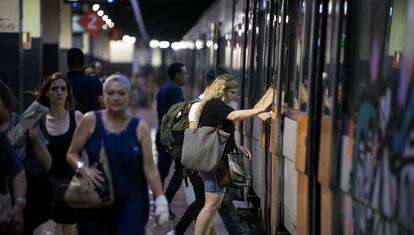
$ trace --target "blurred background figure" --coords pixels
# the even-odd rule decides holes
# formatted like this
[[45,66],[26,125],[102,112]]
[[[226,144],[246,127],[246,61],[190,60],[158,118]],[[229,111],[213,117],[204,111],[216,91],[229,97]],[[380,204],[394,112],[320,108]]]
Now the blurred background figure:
[[[0,160],[0,192],[3,194],[7,190],[9,182],[5,179],[11,178],[11,182],[12,190],[9,191],[13,194],[14,201],[13,206],[8,214],[10,220],[9,224],[4,227],[0,227],[0,234],[20,234],[23,229],[23,211],[25,207],[26,203],[26,180],[25,171],[21,160],[17,157],[15,152],[7,138],[4,132],[0,132],[0,153],[1,151]],[[0,203],[7,203],[5,202],[0,200]]]
[[94,110],[106,107],[103,101],[102,92],[102,84],[97,77],[93,76],[89,76],[84,73],[82,69],[84,65],[84,53],[78,48],[71,48],[67,53],[67,63],[69,70],[66,76],[70,83],[72,87],[72,91],[76,102],[76,109],[81,111],[83,113]]
[[85,64],[82,69],[85,74],[91,76],[97,75],[95,73],[95,71],[94,67],[90,64]]
[[102,83],[104,82],[106,78],[103,74],[103,70],[102,63],[98,61],[96,61],[93,65],[93,66],[95,73],[95,74],[99,79]]
[[[23,217],[24,219],[23,234],[32,234],[34,229],[47,220],[49,215],[48,209],[51,195],[51,188],[48,179],[47,172],[50,168],[52,161],[50,153],[46,147],[47,143],[47,140],[36,125],[28,130],[25,138],[14,145],[13,145],[17,158],[22,161],[25,169],[27,184],[27,191],[25,207]],[[8,86],[2,82],[0,82],[0,132],[6,134],[14,128],[19,123],[20,115],[13,111],[17,110],[14,95]]]

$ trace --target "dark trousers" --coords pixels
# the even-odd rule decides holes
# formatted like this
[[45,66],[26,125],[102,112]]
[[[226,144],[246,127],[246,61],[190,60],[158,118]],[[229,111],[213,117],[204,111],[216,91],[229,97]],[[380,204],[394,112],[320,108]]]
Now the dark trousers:
[[197,172],[193,172],[195,173],[188,173],[188,176],[193,187],[193,189],[195,196],[195,201],[190,204],[187,208],[185,212],[178,223],[175,228],[176,232],[177,235],[181,235],[185,233],[186,229],[190,226],[192,222],[196,220],[197,216],[204,206],[205,202],[204,185],[202,178],[200,176],[199,177]]
[[181,157],[182,149],[181,145],[176,147],[175,146],[171,154],[171,155],[174,160],[175,165],[174,167],[174,171],[173,175],[165,192],[165,195],[169,203],[171,203],[176,193],[179,189],[182,183],[183,179],[183,169],[181,163]]
[[165,178],[168,176],[170,167],[171,165],[172,159],[166,151],[165,151],[164,147],[161,143],[160,138],[160,130],[158,127],[156,134],[156,145],[158,153],[158,161],[157,165],[161,180],[163,185],[164,185]]

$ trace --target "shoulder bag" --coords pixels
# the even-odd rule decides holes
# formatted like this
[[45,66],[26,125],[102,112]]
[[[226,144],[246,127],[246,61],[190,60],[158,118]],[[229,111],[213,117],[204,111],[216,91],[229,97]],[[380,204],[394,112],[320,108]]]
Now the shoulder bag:
[[181,162],[184,167],[188,169],[195,170],[203,173],[210,172],[215,170],[223,154],[225,146],[230,134],[220,129],[220,127],[213,127],[205,126],[194,129],[187,128],[184,133],[184,138],[182,152],[182,157]]
[[[77,208],[97,208],[108,207],[112,205],[114,200],[114,196],[111,171],[109,165],[104,146],[102,140],[100,150],[99,159],[96,165],[98,170],[102,172],[101,176],[105,179],[101,183],[102,187],[98,187],[94,189],[86,186],[85,179],[79,174],[75,174],[72,179],[65,193],[64,198],[66,203],[71,206]],[[85,151],[83,151],[82,156],[85,166],[89,166],[89,161]]]
[[216,172],[219,179],[219,185],[223,187],[229,186],[236,189],[240,189],[251,185],[251,176],[248,168],[245,161],[243,154],[237,152],[233,152],[225,155],[219,165]]

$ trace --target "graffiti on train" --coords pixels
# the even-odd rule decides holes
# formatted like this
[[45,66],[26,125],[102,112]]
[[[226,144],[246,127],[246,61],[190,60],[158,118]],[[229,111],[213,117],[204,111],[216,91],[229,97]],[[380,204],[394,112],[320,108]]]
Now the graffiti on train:
[[414,81],[410,84],[405,102],[398,102],[398,90],[392,87],[400,87],[405,84],[394,85],[381,83],[383,81],[375,81],[373,85],[361,92],[362,96],[355,112],[352,152],[352,160],[350,172],[350,186],[349,191],[353,199],[352,208],[353,234],[405,234],[414,231],[414,125]]

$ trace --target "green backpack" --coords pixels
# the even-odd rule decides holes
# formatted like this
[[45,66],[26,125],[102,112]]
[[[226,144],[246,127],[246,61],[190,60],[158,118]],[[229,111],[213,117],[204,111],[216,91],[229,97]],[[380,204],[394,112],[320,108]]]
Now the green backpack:
[[195,102],[200,102],[200,99],[196,99],[191,101],[186,101],[177,103],[171,106],[162,119],[160,127],[160,138],[161,144],[165,147],[167,152],[171,151],[174,146],[182,146],[184,136],[184,132],[186,128],[188,128],[189,124],[188,115],[192,104],[197,103]]

